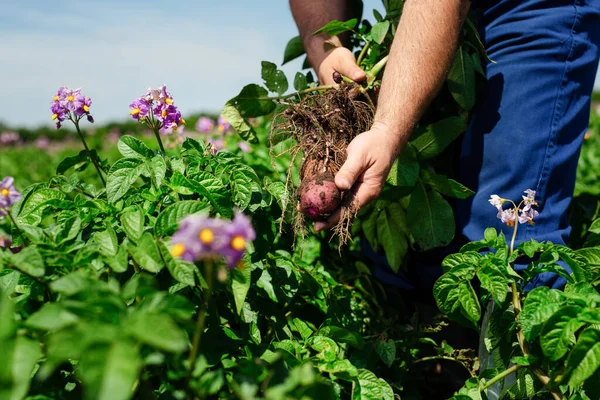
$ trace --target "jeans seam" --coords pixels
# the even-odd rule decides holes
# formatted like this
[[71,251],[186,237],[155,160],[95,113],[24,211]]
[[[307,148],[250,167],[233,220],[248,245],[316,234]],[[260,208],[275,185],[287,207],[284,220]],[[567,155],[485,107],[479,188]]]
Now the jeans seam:
[[[552,122],[550,136],[548,140],[542,165],[536,189],[537,198],[541,200],[542,208],[541,213],[546,202],[547,196],[546,190],[549,177],[550,161],[551,157],[555,154],[556,148],[556,142],[558,134],[557,126],[560,119],[564,114],[562,97],[566,86],[566,77],[571,68],[571,63],[577,42],[576,31],[576,27],[579,21],[580,16],[579,7],[581,0],[574,0],[573,5],[575,12],[570,34],[571,44],[569,51],[565,60],[559,88],[556,95],[552,117]],[[536,230],[536,226],[529,225],[526,230],[528,234],[533,235]]]

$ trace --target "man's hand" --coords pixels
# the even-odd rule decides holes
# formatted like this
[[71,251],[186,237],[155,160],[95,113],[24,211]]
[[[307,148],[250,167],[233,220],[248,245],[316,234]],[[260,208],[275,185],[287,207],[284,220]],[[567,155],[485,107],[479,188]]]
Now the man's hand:
[[320,83],[324,85],[330,85],[335,83],[333,79],[333,73],[336,71],[345,76],[357,82],[364,80],[366,76],[365,72],[357,65],[354,55],[350,50],[344,47],[336,47],[335,49],[331,50],[317,67],[318,75]]
[[[336,186],[341,190],[350,190],[356,204],[360,208],[377,198],[381,192],[391,167],[401,149],[401,136],[389,130],[386,125],[376,122],[369,131],[362,133],[353,139],[347,149],[347,159],[335,177]],[[326,221],[315,223],[314,228],[319,231],[330,228],[338,222],[340,217],[339,207]]]

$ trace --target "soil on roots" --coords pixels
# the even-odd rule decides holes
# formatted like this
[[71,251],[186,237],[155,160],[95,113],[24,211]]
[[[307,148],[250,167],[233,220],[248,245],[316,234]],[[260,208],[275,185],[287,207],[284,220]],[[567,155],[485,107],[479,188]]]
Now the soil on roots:
[[[363,94],[358,85],[342,82],[337,88],[305,96],[298,103],[290,103],[286,109],[275,116],[272,126],[272,135],[276,131],[278,136],[291,137],[295,140],[295,145],[287,150],[292,157],[288,172],[287,186],[288,192],[292,194],[289,200],[298,198],[299,190],[293,188],[291,182],[292,171],[295,165],[294,161],[299,154],[303,156],[299,174],[301,183],[316,177],[326,177],[332,179],[346,160],[346,149],[354,137],[370,128],[373,120],[374,110],[370,99]],[[350,229],[351,223],[358,209],[352,191],[341,192],[341,202],[339,208],[340,220],[333,230],[340,239],[340,248],[350,239]],[[303,237],[305,230],[305,216],[297,210],[294,220],[294,233]],[[325,219],[331,214],[323,213],[318,219]],[[273,141],[270,146],[273,152]],[[287,204],[297,204],[291,201]]]

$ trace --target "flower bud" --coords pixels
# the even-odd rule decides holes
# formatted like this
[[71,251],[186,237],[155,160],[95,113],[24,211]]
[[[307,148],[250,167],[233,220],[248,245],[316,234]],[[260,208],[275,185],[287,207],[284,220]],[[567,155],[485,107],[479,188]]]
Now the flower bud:
[[92,115],[91,114],[87,114],[87,118],[88,122],[93,123],[94,123],[94,119]]

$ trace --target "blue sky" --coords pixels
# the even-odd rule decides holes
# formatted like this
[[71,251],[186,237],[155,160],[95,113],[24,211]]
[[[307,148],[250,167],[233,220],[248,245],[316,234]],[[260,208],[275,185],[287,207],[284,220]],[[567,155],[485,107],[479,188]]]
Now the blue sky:
[[[127,118],[129,102],[151,86],[167,85],[183,113],[202,110],[218,112],[226,101],[237,94],[243,85],[253,82],[260,83],[260,61],[267,60],[280,64],[286,43],[297,32],[286,0],[173,1],[139,0],[70,1],[66,0],[44,1],[40,0],[18,1],[0,0],[0,72],[3,94],[0,98],[0,121],[19,126],[35,126],[49,123],[49,101],[59,86],[82,87],[84,93],[93,99],[93,114],[99,123]],[[370,17],[372,8],[382,9],[380,0],[365,0],[365,15]],[[289,78],[300,66],[301,60],[283,67]],[[600,89],[600,80],[595,85]]]

